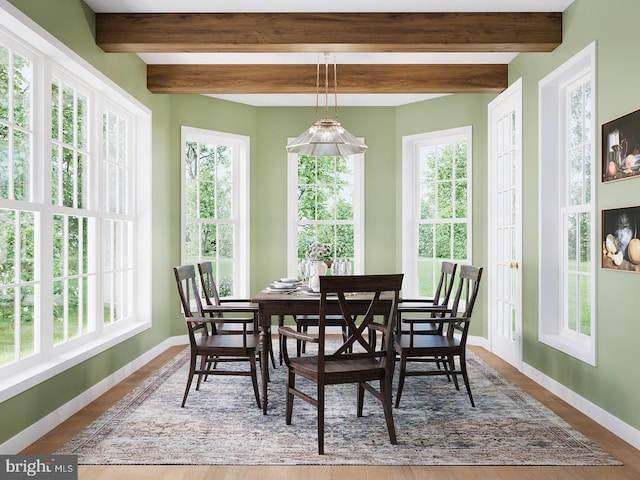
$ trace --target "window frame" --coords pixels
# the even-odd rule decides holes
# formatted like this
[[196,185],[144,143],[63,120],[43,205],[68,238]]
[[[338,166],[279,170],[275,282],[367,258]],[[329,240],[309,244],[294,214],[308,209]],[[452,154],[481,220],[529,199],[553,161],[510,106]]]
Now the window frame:
[[[250,288],[250,200],[250,177],[249,173],[250,157],[250,137],[241,135],[186,126],[181,126],[181,264],[187,263],[186,248],[187,219],[186,198],[187,193],[185,167],[186,158],[185,145],[188,141],[198,141],[199,143],[222,144],[232,146],[232,162],[234,163],[232,173],[232,218],[228,221],[220,222],[212,220],[204,223],[219,224],[231,224],[235,226],[233,264],[233,294],[230,298],[248,298]],[[214,261],[214,275],[216,266]]]
[[[421,219],[420,200],[420,166],[419,149],[423,147],[456,142],[463,140],[467,142],[467,215],[466,219],[467,229],[467,259],[465,263],[472,263],[473,228],[472,193],[472,165],[473,138],[471,125],[455,128],[403,136],[402,153],[402,268],[405,275],[403,283],[403,295],[407,297],[420,298],[419,291],[418,257],[419,245],[417,233]],[[454,259],[439,259],[444,260],[454,261]],[[460,220],[454,217],[450,220]]]
[[[287,160],[287,277],[298,277],[298,228],[299,224],[298,213],[298,153],[287,153]],[[365,273],[364,262],[364,246],[365,242],[364,235],[364,213],[365,207],[364,190],[365,168],[365,154],[360,154],[353,155],[354,175],[353,209],[354,243],[354,254],[352,270],[351,274],[360,275]],[[327,224],[331,224],[331,221],[323,221]],[[294,138],[288,138],[288,143]],[[357,139],[364,142],[363,138]],[[333,224],[338,225],[339,222]]]
[[[539,268],[538,341],[593,366],[597,365],[597,309],[596,278],[598,253],[597,228],[597,192],[596,183],[598,169],[597,154],[597,93],[596,42],[592,42],[541,80],[538,85],[539,95],[539,250]],[[567,139],[568,115],[566,97],[570,87],[583,78],[588,78],[591,85],[590,155],[591,161],[590,203],[573,206],[567,204],[567,173],[569,166]],[[566,263],[567,257],[567,239],[564,224],[566,213],[581,213],[588,212],[591,218],[590,233],[590,291],[589,300],[591,307],[590,336],[565,328],[568,320]],[[564,265],[561,269],[544,268],[549,264]]]
[[[0,199],[0,208],[34,212],[39,230],[36,239],[36,260],[39,271],[40,292],[36,301],[39,311],[36,352],[27,357],[1,366],[0,403],[146,330],[151,327],[151,312],[144,306],[151,303],[151,288],[146,280],[151,277],[151,189],[147,182],[141,182],[141,176],[135,177],[135,187],[131,193],[131,203],[137,207],[133,212],[135,244],[131,253],[134,257],[134,294],[139,301],[127,321],[105,326],[97,314],[99,307],[90,313],[97,327],[93,332],[54,346],[52,323],[53,241],[53,214],[87,215],[98,225],[102,213],[96,199],[100,188],[99,170],[102,165],[102,147],[99,135],[103,101],[117,105],[133,119],[130,155],[138,169],[144,171],[151,168],[151,112],[131,95],[13,6],[4,1],[0,8],[0,39],[10,48],[27,55],[33,60],[32,105],[33,130],[32,159],[32,197],[28,201]],[[51,87],[54,76],[59,74],[87,87],[93,102],[89,116],[92,131],[88,139],[94,170],[89,180],[91,193],[82,209],[54,206],[51,202]],[[102,290],[100,265],[97,265],[94,303],[99,304]],[[98,239],[92,248],[101,255],[100,243]]]

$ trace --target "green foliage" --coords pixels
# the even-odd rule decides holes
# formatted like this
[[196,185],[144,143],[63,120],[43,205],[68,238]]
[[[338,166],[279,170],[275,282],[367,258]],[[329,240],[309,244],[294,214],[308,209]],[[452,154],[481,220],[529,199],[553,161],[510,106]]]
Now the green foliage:
[[354,196],[354,160],[350,157],[328,157],[298,156],[298,258],[304,258],[309,245],[314,242],[328,243],[332,248],[328,258],[354,258],[354,210],[353,206]]

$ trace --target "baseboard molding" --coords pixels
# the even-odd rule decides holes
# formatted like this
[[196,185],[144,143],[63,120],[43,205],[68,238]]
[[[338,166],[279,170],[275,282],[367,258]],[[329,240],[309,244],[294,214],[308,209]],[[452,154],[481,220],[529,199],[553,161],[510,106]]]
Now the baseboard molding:
[[[0,454],[14,454],[18,453],[83,408],[170,347],[188,343],[187,336],[178,336],[169,338],[89,389],[10,439],[0,446]],[[570,404],[602,426],[634,447],[640,450],[640,430],[634,428],[566,387],[526,363],[523,366],[522,373],[563,400]],[[479,346],[489,350],[488,340],[482,337],[469,336],[468,344]]]
[[640,431],[611,414],[543,373],[532,367],[530,364],[523,363],[522,373],[547,390],[551,392],[611,432],[637,449],[640,449]]
[[5,442],[0,447],[0,454],[17,454],[54,428],[66,420],[140,368],[171,346],[189,343],[186,335],[178,337],[171,337],[142,355],[92,387],[46,416]]

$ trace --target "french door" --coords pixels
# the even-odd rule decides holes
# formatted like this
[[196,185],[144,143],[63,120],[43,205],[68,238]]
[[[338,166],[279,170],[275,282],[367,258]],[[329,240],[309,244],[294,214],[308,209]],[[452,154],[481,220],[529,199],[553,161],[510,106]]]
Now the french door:
[[522,361],[522,300],[521,289],[522,281],[521,266],[522,232],[521,210],[522,105],[521,80],[518,80],[489,104],[488,110],[489,136],[489,176],[490,187],[489,196],[490,219],[489,242],[489,329],[490,347],[493,352],[520,370]]

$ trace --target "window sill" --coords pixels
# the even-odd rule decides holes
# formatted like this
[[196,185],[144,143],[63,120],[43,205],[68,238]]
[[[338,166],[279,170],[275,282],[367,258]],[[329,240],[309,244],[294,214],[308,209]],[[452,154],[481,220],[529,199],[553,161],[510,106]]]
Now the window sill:
[[109,333],[100,335],[96,340],[80,345],[75,348],[58,352],[52,357],[35,363],[30,366],[3,377],[0,383],[0,403],[5,401],[35,386],[72,367],[77,365],[98,354],[152,327],[150,322],[139,322],[113,331]]
[[579,339],[559,334],[541,334],[539,337],[539,341],[547,345],[568,355],[592,366],[596,366],[596,360],[594,339],[590,338],[581,338]]

